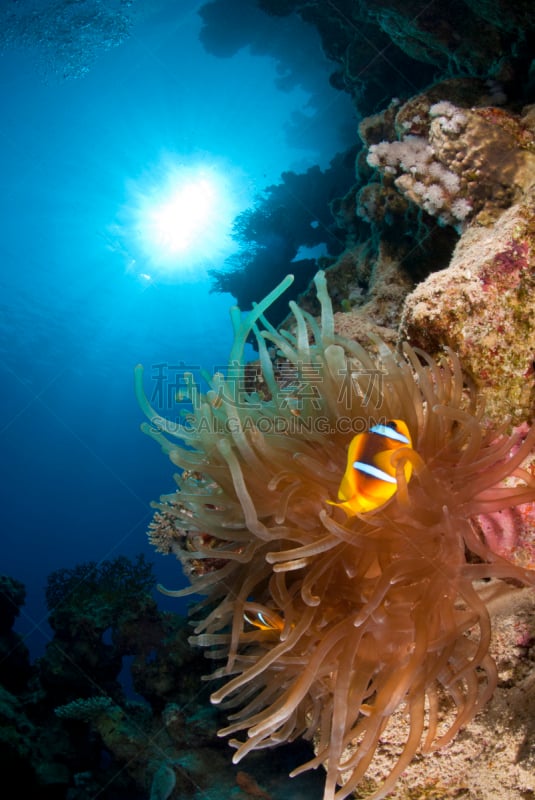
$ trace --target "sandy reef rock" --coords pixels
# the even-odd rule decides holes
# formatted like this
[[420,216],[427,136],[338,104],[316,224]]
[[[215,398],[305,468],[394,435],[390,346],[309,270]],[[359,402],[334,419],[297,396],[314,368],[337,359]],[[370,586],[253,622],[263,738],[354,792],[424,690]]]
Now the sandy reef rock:
[[[462,729],[450,745],[433,753],[415,758],[400,778],[393,792],[388,795],[389,800],[507,800],[524,800],[535,796],[535,734],[533,724],[535,715],[535,594],[533,589],[518,589],[495,581],[480,590],[485,594],[492,620],[493,634],[490,651],[497,664],[499,681],[493,697],[484,709],[466,728]],[[405,742],[407,724],[400,713],[397,719],[386,730],[366,781],[355,795],[355,800],[362,800],[371,794],[391,766],[394,755]]]
[[444,344],[459,353],[463,366],[485,397],[487,414],[497,422],[510,415],[516,424],[528,418],[535,410],[535,390],[533,378],[535,370],[535,187],[531,187],[522,200],[504,212],[492,226],[486,227],[475,222],[463,234],[456,247],[449,267],[427,277],[406,299],[400,329],[401,337],[431,353],[437,353]]

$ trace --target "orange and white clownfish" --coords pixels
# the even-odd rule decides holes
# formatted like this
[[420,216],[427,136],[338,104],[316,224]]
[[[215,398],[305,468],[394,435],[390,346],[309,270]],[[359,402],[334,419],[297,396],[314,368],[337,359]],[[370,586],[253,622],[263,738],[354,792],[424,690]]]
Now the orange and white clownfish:
[[251,625],[263,631],[276,631],[280,632],[283,630],[285,623],[281,616],[272,610],[260,604],[252,602],[248,602],[244,611],[244,619]]
[[[358,434],[352,440],[349,446],[346,470],[340,485],[338,493],[339,503],[326,501],[331,505],[343,508],[349,516],[377,509],[388,501],[397,490],[396,468],[391,462],[392,453],[402,447],[412,447],[412,440],[407,426],[402,420],[394,419],[384,424],[374,425],[369,431]],[[406,482],[408,482],[412,473],[412,463],[406,460],[403,467]]]

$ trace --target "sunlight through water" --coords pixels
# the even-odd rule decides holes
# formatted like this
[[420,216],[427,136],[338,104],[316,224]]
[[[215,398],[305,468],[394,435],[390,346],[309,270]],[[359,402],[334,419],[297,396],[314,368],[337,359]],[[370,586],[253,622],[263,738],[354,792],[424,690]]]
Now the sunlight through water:
[[209,269],[221,267],[225,258],[237,248],[231,237],[232,224],[244,201],[238,170],[234,174],[231,169],[203,161],[185,164],[176,159],[166,158],[156,167],[129,184],[127,203],[120,213],[120,224],[113,226],[114,238],[119,237],[120,245],[115,245],[125,256],[128,270],[144,281],[185,281],[205,278]]

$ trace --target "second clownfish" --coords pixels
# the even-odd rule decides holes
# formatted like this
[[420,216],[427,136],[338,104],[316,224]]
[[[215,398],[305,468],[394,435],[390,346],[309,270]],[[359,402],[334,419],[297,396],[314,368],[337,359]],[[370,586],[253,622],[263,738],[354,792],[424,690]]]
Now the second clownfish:
[[[346,469],[338,491],[339,503],[328,501],[330,505],[342,507],[349,516],[373,510],[385,504],[397,491],[396,467],[391,462],[392,453],[402,447],[412,447],[412,441],[406,424],[401,420],[393,419],[384,424],[377,424],[368,431],[355,436],[349,445]],[[407,459],[403,466],[405,479],[408,483],[412,473],[412,464]]]
[[284,621],[281,616],[274,611],[260,604],[253,602],[248,602],[244,611],[244,618],[246,622],[262,631],[276,631],[281,632],[284,628]]

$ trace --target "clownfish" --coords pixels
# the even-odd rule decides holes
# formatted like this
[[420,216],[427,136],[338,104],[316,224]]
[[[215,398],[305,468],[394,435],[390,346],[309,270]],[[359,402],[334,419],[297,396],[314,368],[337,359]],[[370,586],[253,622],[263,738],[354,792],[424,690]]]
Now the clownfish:
[[279,614],[259,604],[253,602],[249,602],[243,616],[246,622],[255,627],[263,631],[275,631],[282,632],[285,622]]
[[[343,508],[349,516],[377,509],[388,501],[397,490],[396,468],[391,462],[391,453],[402,447],[412,447],[412,440],[406,424],[401,420],[393,419],[384,424],[374,425],[369,431],[358,434],[351,441],[348,451],[347,466],[338,493],[339,503],[326,501],[331,505]],[[412,463],[406,460],[403,467],[406,482],[408,482],[412,473]]]

